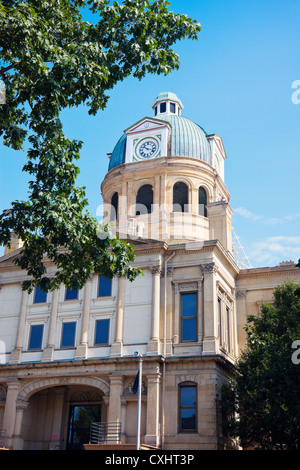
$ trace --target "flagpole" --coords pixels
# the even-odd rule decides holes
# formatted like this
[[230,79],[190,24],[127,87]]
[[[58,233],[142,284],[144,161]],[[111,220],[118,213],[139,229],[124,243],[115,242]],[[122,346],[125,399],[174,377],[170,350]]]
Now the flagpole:
[[140,450],[140,440],[141,420],[141,395],[142,389],[141,391],[142,385],[142,357],[140,354],[139,359],[139,372],[138,391],[138,402],[137,421],[137,427],[136,446],[136,450]]

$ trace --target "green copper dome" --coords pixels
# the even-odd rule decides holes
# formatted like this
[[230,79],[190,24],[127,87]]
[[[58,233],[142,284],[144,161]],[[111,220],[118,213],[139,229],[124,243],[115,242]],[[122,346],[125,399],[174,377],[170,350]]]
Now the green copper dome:
[[[171,143],[169,156],[190,157],[212,164],[211,151],[206,135],[207,135],[203,128],[189,119],[180,115],[183,107],[181,102],[174,93],[166,92],[158,95],[152,107],[154,111],[155,115],[154,119],[168,122],[171,126],[171,132],[170,141]],[[109,170],[121,165],[125,162],[125,158],[127,135],[124,133],[116,144],[111,156],[109,166]]]

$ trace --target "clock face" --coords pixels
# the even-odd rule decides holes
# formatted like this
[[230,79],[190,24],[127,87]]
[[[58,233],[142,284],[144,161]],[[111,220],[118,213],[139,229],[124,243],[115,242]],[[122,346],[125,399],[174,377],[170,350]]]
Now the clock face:
[[139,151],[139,155],[143,158],[150,158],[155,154],[157,150],[157,146],[156,142],[149,140],[150,141],[146,141],[140,146]]

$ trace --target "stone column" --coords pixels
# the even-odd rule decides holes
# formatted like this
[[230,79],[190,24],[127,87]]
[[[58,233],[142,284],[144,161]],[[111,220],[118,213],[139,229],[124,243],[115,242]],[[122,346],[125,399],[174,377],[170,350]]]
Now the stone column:
[[166,284],[166,300],[165,298],[166,306],[166,351],[163,352],[167,355],[172,355],[172,343],[173,321],[173,304],[172,287],[173,267],[167,267],[167,276],[164,281]]
[[60,448],[61,436],[62,419],[64,403],[65,388],[55,390],[55,394],[54,407],[52,427],[51,436],[51,440],[49,444],[49,448],[55,450],[58,445]]
[[17,403],[16,403],[19,390],[20,386],[18,379],[13,379],[7,383],[7,392],[3,420],[2,428],[6,430],[6,446],[12,449],[13,441],[13,437],[15,426],[16,414],[17,408]]
[[159,238],[164,240],[169,239],[170,231],[170,212],[169,201],[167,195],[168,190],[167,187],[167,179],[166,174],[162,174],[160,178],[160,189],[161,189],[159,205],[160,207],[160,226],[159,228],[160,234]]
[[125,400],[121,400],[121,443],[124,444],[126,443],[126,434],[125,429],[126,417],[127,405],[127,401]]
[[92,281],[92,277],[86,281],[84,292],[84,297],[83,308],[81,328],[81,338],[80,343],[77,347],[76,352],[76,359],[87,359],[88,341],[89,326],[90,308],[91,297]]
[[235,353],[237,356],[242,348],[243,348],[246,341],[246,333],[243,326],[247,323],[247,317],[248,313],[247,308],[247,289],[237,289],[235,293],[236,302],[235,305],[235,337]]
[[199,215],[198,204],[199,200],[198,189],[196,188],[192,188],[191,191],[191,210],[192,214],[197,215]]
[[48,338],[47,345],[43,352],[42,357],[42,362],[44,361],[46,362],[53,361],[54,357],[55,341],[56,333],[57,319],[59,299],[59,290],[55,290],[53,293],[50,318],[48,334]]
[[24,412],[27,407],[29,403],[29,402],[25,401],[21,401],[16,403],[16,414],[14,431],[13,440],[13,449],[16,450],[23,450],[24,439],[22,438],[21,434],[23,418]]
[[122,185],[121,194],[119,194],[118,213],[119,214],[118,218],[119,232],[124,236],[129,233],[128,232],[128,215],[129,217],[128,210],[127,188],[127,183],[123,181]]
[[147,354],[160,354],[160,336],[159,332],[160,322],[160,284],[161,266],[158,265],[151,268],[152,274],[152,280],[153,284],[152,291],[152,306],[151,329],[151,337],[148,343],[148,349]]
[[124,277],[118,277],[118,285],[117,306],[115,324],[115,335],[114,342],[111,347],[111,356],[122,356],[123,348],[123,330],[124,310],[125,288],[125,283],[126,281]]
[[22,291],[22,297],[19,318],[17,337],[15,347],[10,356],[10,363],[19,363],[21,360],[22,349],[23,347],[24,332],[28,302],[28,292],[26,291]]
[[211,263],[203,264],[201,265],[203,272],[204,277],[203,288],[203,292],[204,300],[203,304],[204,308],[203,315],[204,315],[203,334],[203,354],[212,354],[216,353],[217,349],[216,339],[217,335],[216,328],[217,328],[216,309],[217,300],[216,297],[216,284],[215,275],[217,271],[216,263]]
[[145,444],[156,446],[160,446],[160,424],[159,420],[160,412],[160,383],[161,375],[158,371],[151,374],[147,374],[147,405],[146,428],[146,434],[144,438]]
[[108,419],[108,423],[121,423],[122,418],[121,407],[121,398],[123,391],[123,376],[113,376],[113,374],[110,378],[110,394],[109,398]]

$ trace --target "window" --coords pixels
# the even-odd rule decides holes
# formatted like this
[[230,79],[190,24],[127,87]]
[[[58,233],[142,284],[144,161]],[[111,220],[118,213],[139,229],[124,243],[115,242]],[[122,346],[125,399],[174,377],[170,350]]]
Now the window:
[[106,319],[102,320],[97,320],[96,322],[95,335],[95,345],[107,345],[109,342],[109,327],[110,323],[109,319]]
[[157,110],[158,107],[156,105],[155,110],[155,116],[157,116],[158,108]]
[[176,107],[175,103],[170,103],[170,112],[174,114],[176,113]]
[[160,113],[165,113],[166,111],[166,102],[162,103],[160,105]]
[[98,288],[98,297],[107,297],[111,296],[111,291],[112,283],[111,279],[108,278],[103,275],[99,275]]
[[75,343],[75,339],[76,323],[74,322],[65,322],[67,323],[63,323],[62,330],[61,347],[63,348],[74,347]]
[[148,213],[148,214],[152,212],[153,198],[153,189],[151,185],[143,185],[138,191],[136,201],[136,215],[140,215],[144,213]]
[[207,217],[207,195],[206,190],[202,187],[200,187],[199,190],[198,197],[199,211],[199,215],[201,215],[205,217]]
[[116,220],[118,217],[118,194],[117,192],[113,194],[111,201],[111,220]]
[[196,414],[197,406],[197,386],[193,384],[186,383],[179,386],[179,432],[195,432],[197,429]]
[[35,290],[34,299],[34,303],[42,303],[46,302],[47,298],[47,292],[43,291],[39,286],[36,286]]
[[181,342],[188,341],[197,341],[197,292],[194,293],[189,293],[181,294]]
[[231,348],[230,331],[230,311],[229,307],[226,307],[226,336],[227,346],[228,352],[229,352]]
[[42,325],[32,325],[30,331],[30,335],[28,349],[31,350],[38,350],[42,349],[43,330],[44,326]]
[[72,289],[68,288],[66,289],[65,300],[77,300],[78,298],[78,290],[76,289]]
[[173,190],[173,211],[176,212],[183,212],[187,211],[188,199],[188,188],[186,184],[182,182],[178,182],[174,185]]
[[222,332],[221,329],[222,313],[222,307],[221,300],[218,296],[218,335],[220,339],[220,344],[221,342],[221,336]]

